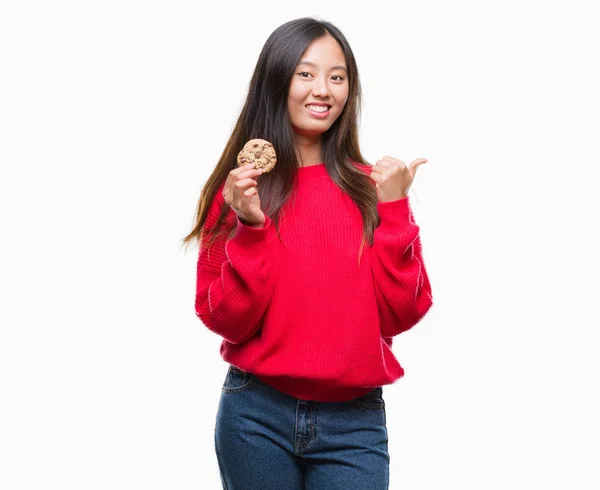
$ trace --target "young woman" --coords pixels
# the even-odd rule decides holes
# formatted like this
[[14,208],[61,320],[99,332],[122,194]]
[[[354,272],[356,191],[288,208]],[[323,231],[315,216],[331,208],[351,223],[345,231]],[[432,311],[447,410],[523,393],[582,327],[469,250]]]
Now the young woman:
[[[303,17],[281,25],[268,38],[259,57],[244,106],[219,162],[201,191],[195,228],[183,241],[200,241],[195,310],[204,325],[223,338],[220,354],[229,365],[216,417],[215,444],[224,489],[387,489],[389,480],[389,452],[382,386],[397,381],[405,373],[391,350],[392,338],[416,325],[432,305],[431,287],[423,262],[419,231],[410,209],[408,191],[418,166],[428,160],[418,159],[408,165],[388,155],[370,166],[360,154],[357,125],[361,91],[355,58],[344,35],[331,23]],[[235,158],[246,142],[257,137],[273,143],[278,161],[268,174],[247,165],[239,168]]]

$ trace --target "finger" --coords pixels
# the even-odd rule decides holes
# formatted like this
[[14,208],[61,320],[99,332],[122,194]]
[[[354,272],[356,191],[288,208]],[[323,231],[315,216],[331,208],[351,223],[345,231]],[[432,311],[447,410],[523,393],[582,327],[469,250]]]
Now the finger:
[[244,196],[249,197],[256,193],[257,193],[257,191],[255,187],[252,187],[243,192]]
[[239,173],[245,170],[247,170],[253,168],[254,168],[254,163],[246,163],[245,165],[239,166],[232,170],[233,173]]
[[262,169],[258,169],[250,168],[244,170],[236,175],[239,178],[244,178],[252,176],[257,176],[262,174],[264,170]]
[[389,160],[389,157],[382,157],[384,158],[380,160],[376,163],[381,167],[386,168],[393,168],[396,164],[396,163]]
[[238,181],[234,184],[237,189],[243,189],[245,190],[249,186],[251,185],[256,186],[257,184],[258,183],[254,180],[250,178],[246,178]]
[[249,171],[237,176],[229,177],[224,187],[222,194],[224,198],[226,203],[231,204],[227,201],[229,200],[233,201],[239,193],[235,191],[239,189],[243,193],[249,185],[257,185],[256,181],[248,177],[240,180],[235,180],[241,177],[252,175],[256,177],[262,173],[263,169],[258,169]]
[[236,168],[230,171],[230,174],[236,176],[246,171],[255,169],[254,168],[254,163],[249,163],[244,165],[236,167]]
[[[237,176],[231,176],[228,183],[226,187],[228,186],[233,189],[234,188],[241,188],[237,184],[244,181],[248,184],[248,179],[253,177],[256,178],[261,175],[263,169],[259,170],[253,170],[249,172],[245,172]],[[251,179],[255,184],[256,186],[256,181]]]
[[390,167],[389,162],[385,162],[384,160],[378,160],[372,167],[372,171],[373,171],[377,172],[381,174],[386,171],[384,170]]
[[382,177],[379,173],[373,172],[371,172],[370,177],[377,185],[377,186],[381,183],[382,179]]
[[388,162],[392,164],[400,165],[402,167],[406,167],[406,165],[402,160],[395,158],[387,155],[383,157],[384,161]]

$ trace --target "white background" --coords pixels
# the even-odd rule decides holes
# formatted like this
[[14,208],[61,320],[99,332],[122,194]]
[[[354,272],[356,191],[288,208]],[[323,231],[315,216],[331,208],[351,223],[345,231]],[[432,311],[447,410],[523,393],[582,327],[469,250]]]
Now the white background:
[[419,325],[395,340],[394,351],[406,371],[404,379],[384,388],[391,455],[391,489],[600,489],[598,315],[598,201],[599,129],[598,25],[589,2],[479,1],[349,2],[216,2],[207,7],[198,1],[4,2],[0,8],[0,201],[2,232],[0,263],[0,487],[4,489],[220,489],[213,437],[216,409],[227,366],[218,353],[221,339],[207,329],[194,314],[196,249],[182,249],[181,240],[191,229],[200,189],[216,164],[243,103],[254,64],[267,37],[278,25],[297,17],[316,16],[333,22],[346,34],[357,59],[365,96],[360,138],[364,156],[372,163],[387,154],[407,162],[425,156],[410,194],[436,303]]

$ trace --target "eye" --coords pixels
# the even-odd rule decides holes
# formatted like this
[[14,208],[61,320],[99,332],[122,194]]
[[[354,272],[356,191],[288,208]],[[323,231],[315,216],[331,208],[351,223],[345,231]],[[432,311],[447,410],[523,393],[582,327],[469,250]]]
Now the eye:
[[346,78],[345,77],[338,75],[334,75],[332,78],[338,77],[336,78],[339,80],[335,80],[340,82],[342,81]]
[[[303,78],[308,78],[306,77],[311,75],[307,72],[301,72],[297,74],[299,75]],[[307,76],[304,76],[305,75]]]

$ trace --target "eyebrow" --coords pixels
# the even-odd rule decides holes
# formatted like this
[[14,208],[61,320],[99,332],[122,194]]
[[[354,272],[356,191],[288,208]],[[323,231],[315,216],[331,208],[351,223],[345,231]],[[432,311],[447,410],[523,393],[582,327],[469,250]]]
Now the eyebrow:
[[[314,63],[309,61],[300,61],[298,64],[298,66],[304,64],[314,67],[318,66]],[[347,74],[347,70],[344,66],[340,65],[336,65],[331,67],[331,70],[339,69],[345,71]]]

